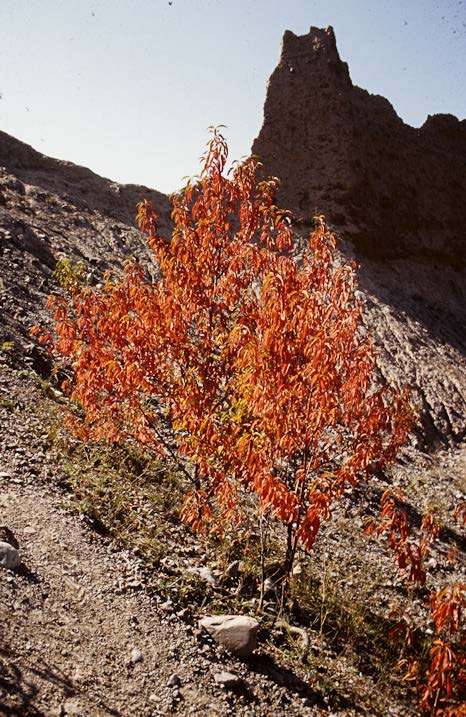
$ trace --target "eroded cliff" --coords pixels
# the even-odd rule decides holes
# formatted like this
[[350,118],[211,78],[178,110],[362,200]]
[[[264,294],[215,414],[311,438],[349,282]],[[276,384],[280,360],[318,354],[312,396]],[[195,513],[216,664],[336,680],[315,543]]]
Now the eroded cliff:
[[451,115],[432,115],[419,130],[404,124],[388,101],[353,85],[347,64],[340,59],[333,30],[312,27],[307,35],[297,36],[288,31],[284,34],[280,60],[268,83],[262,129],[251,150],[262,160],[265,173],[282,179],[277,201],[293,210],[297,222],[306,225],[313,215],[323,213],[339,234],[341,251],[360,260],[359,280],[367,305],[367,319],[378,345],[382,369],[389,379],[410,385],[428,443],[463,439],[466,428],[466,358],[466,120],[460,121]]
[[303,218],[322,212],[367,256],[382,257],[428,256],[458,268],[465,267],[466,252],[466,120],[460,121],[452,115],[431,115],[420,129],[405,125],[388,101],[353,85],[347,64],[340,59],[333,30],[312,27],[307,35],[297,36],[288,31],[284,34],[280,60],[268,83],[263,126],[251,149],[263,162],[267,173],[282,179],[281,200]]

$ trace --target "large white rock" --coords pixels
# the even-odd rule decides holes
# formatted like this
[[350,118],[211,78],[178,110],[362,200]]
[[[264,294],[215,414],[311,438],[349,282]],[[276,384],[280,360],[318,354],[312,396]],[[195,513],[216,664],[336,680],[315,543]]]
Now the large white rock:
[[6,542],[0,541],[0,567],[12,570],[18,567],[20,563],[20,558],[18,550],[8,543]]
[[220,616],[204,617],[199,622],[199,626],[204,629],[212,636],[216,643],[220,645],[237,657],[246,657],[250,655],[257,646],[257,635],[259,624],[256,620],[248,616],[236,615],[218,615]]

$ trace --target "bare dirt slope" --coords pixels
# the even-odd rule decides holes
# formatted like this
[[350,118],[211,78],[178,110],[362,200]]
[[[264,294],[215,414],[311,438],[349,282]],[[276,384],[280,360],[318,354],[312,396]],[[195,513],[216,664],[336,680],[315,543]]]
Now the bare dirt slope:
[[11,341],[15,344],[17,361],[23,365],[35,366],[40,372],[48,371],[29,336],[29,328],[43,316],[47,298],[57,284],[52,275],[58,260],[67,258],[75,265],[81,261],[85,267],[87,281],[98,282],[106,270],[121,270],[125,261],[133,256],[150,270],[151,263],[150,252],[135,223],[137,203],[145,198],[152,200],[160,215],[161,229],[168,231],[170,210],[168,200],[163,194],[147,188],[130,185],[119,185],[96,175],[90,170],[44,156],[27,145],[0,131],[0,342]]

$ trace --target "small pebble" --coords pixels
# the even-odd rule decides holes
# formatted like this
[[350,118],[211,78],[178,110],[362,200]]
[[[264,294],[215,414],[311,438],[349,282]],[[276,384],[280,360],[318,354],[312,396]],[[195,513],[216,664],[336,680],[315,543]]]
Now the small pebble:
[[181,681],[179,677],[176,673],[173,673],[170,677],[167,683],[167,686],[172,687],[178,687],[181,683]]
[[241,678],[235,674],[227,671],[222,671],[214,674],[214,681],[219,685],[223,687],[228,688],[237,687],[243,684],[243,682]]
[[142,654],[138,648],[134,648],[131,653],[131,657],[130,658],[132,663],[135,664],[142,661],[144,659],[143,658]]

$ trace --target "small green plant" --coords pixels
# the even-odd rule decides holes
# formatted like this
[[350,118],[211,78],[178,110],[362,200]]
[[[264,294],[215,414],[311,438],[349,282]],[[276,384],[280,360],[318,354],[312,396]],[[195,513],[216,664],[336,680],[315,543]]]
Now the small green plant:
[[70,259],[59,259],[55,269],[53,275],[59,284],[65,291],[70,292],[75,291],[85,285],[86,266],[83,262],[79,262],[74,265]]

